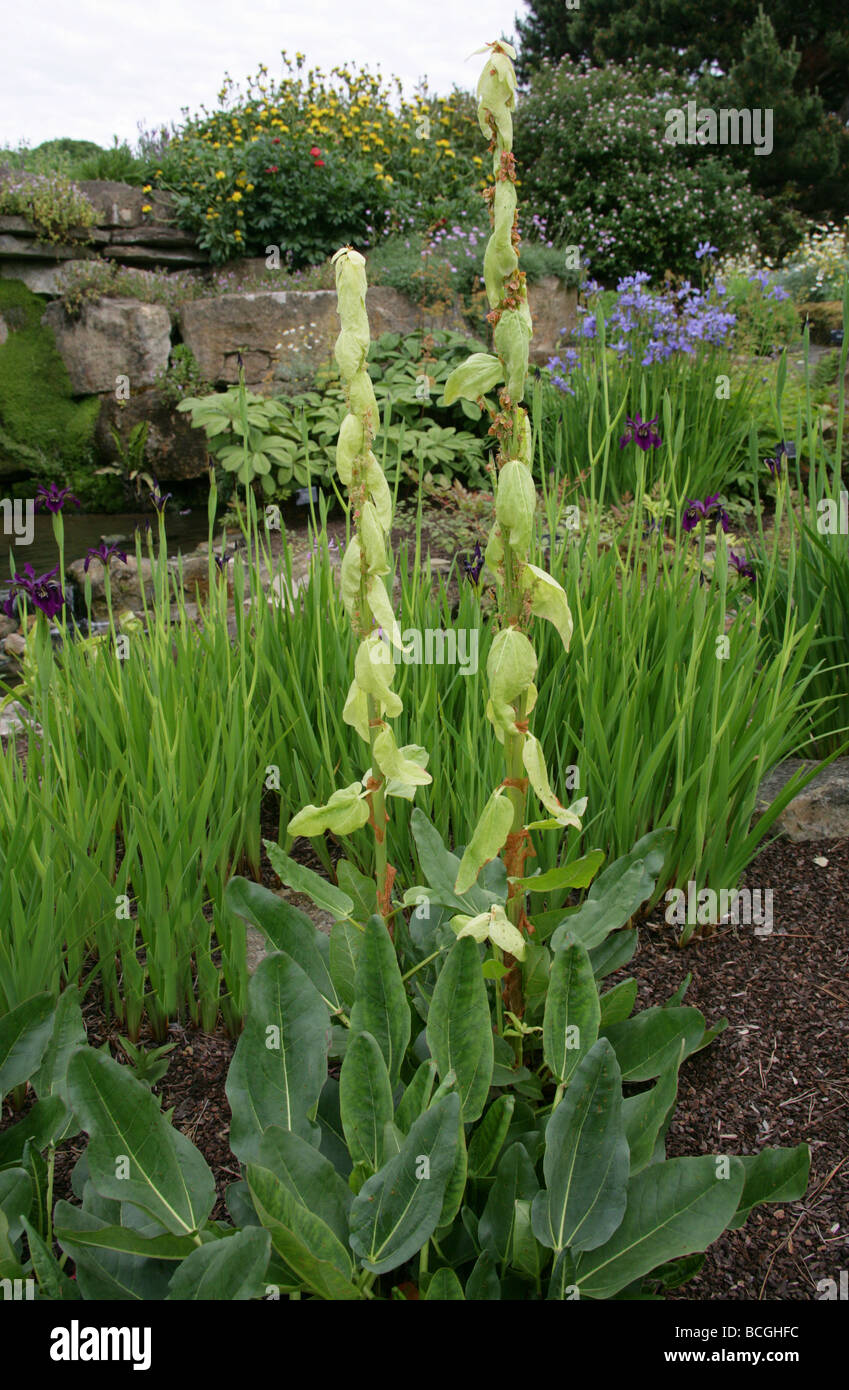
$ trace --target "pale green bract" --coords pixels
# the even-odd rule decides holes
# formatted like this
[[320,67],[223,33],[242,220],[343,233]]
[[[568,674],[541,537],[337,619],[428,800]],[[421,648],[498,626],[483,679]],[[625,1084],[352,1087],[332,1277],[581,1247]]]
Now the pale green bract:
[[524,958],[526,946],[525,940],[517,928],[512,925],[501,905],[495,903],[489,911],[470,918],[461,914],[452,918],[452,925],[457,932],[458,937],[470,936],[479,943],[489,940],[496,946],[520,960]]
[[289,821],[288,834],[314,836],[329,830],[337,834],[350,834],[372,820],[376,836],[376,875],[384,906],[388,910],[392,877],[386,862],[384,797],[388,794],[412,799],[416,788],[433,780],[425,768],[427,753],[415,744],[400,749],[385,719],[399,716],[404,706],[392,687],[395,671],[392,649],[403,651],[400,627],[382,577],[392,571],[387,551],[392,521],[392,494],[371,445],[379,422],[378,407],[366,363],[370,340],[366,302],[365,258],[348,246],[334,254],[340,332],[334,350],[347,393],[348,412],[341,423],[336,452],[336,468],[341,483],[350,491],[356,528],[341,563],[340,592],[344,608],[359,640],[353,676],[341,717],[371,748],[373,762],[361,782],[335,792],[324,807],[307,806]]

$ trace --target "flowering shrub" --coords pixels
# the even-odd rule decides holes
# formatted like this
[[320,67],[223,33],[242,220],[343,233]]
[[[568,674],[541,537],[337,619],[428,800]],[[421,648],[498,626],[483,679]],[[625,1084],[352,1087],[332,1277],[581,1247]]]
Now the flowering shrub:
[[680,77],[664,72],[648,75],[631,65],[594,68],[564,60],[558,65],[544,62],[519,106],[516,125],[521,137],[520,177],[523,195],[547,221],[555,239],[579,246],[595,277],[608,279],[628,273],[635,263],[653,275],[668,269],[689,274],[694,268],[693,246],[707,236],[724,251],[738,250],[751,242],[755,218],[761,204],[748,189],[745,173],[731,167],[728,161],[699,147],[696,158],[687,146],[671,145],[664,140],[667,109],[684,106],[694,91],[683,92]]
[[321,258],[346,238],[367,246],[391,218],[402,219],[418,207],[422,226],[433,220],[437,208],[443,210],[467,199],[470,180],[482,182],[482,162],[468,136],[469,122],[462,120],[471,98],[459,91],[446,98],[431,98],[422,90],[411,100],[403,99],[399,80],[388,83],[364,70],[338,66],[325,75],[319,67],[303,73],[302,54],[293,63],[283,54],[288,75],[273,83],[262,66],[243,97],[228,77],[219,93],[219,108],[194,117],[163,147],[159,181],[177,194],[181,223],[195,232],[217,262],[236,254],[265,254],[266,245],[279,245],[294,268]]
[[830,221],[806,231],[801,243],[781,264],[780,281],[798,301],[819,301],[836,300],[841,297],[843,281],[849,267],[849,217],[840,228]]
[[51,176],[28,175],[18,179],[8,179],[0,183],[0,214],[23,216],[33,224],[40,240],[56,243],[84,242],[88,240],[87,231],[94,223],[96,214],[92,204],[65,175],[56,174]]

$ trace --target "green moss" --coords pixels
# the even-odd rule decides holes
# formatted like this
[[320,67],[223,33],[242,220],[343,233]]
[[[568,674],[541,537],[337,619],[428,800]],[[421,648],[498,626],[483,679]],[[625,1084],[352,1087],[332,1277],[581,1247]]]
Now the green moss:
[[[97,398],[73,400],[70,380],[49,328],[40,325],[45,302],[16,280],[0,280],[0,313],[9,331],[5,342],[0,347],[0,475],[41,474],[70,482],[72,477],[85,479],[93,468],[93,437],[100,406]],[[103,480],[92,479],[98,486]]]

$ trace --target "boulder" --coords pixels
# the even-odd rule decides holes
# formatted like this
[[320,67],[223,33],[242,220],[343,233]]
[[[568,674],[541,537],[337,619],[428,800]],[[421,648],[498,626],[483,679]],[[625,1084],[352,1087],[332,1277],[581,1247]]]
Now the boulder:
[[[223,387],[238,382],[241,356],[249,389],[269,392],[273,375],[295,389],[306,389],[318,365],[330,357],[339,328],[335,291],[250,291],[191,301],[182,307],[179,318],[182,341],[192,352],[205,379]],[[275,358],[279,358],[279,368],[275,374]]]
[[0,278],[21,280],[33,293],[56,297],[61,295],[70,274],[77,268],[86,264],[93,256],[87,256],[84,248],[74,247],[76,258],[57,262],[30,260],[0,260]]
[[[776,823],[776,828],[794,842],[800,842],[842,838],[849,835],[849,757],[836,759],[819,773],[788,805]],[[790,758],[778,766],[762,781],[758,795],[758,810],[763,811],[776,797],[795,773],[815,767],[817,763]]]
[[558,354],[563,340],[564,332],[569,333],[577,326],[577,291],[566,287],[556,276],[550,276],[528,286],[528,303],[533,322],[533,336],[530,347],[529,361],[535,365],[544,365],[551,356]]
[[133,428],[142,421],[148,421],[144,460],[149,470],[162,482],[177,482],[203,476],[207,470],[207,439],[204,430],[193,428],[187,415],[179,412],[155,388],[133,393],[127,401],[116,400],[114,393],[102,396],[100,412],[95,429],[95,444],[100,458],[105,462],[117,462],[119,457],[111,429],[116,429],[125,444]]
[[131,392],[153,385],[156,375],[167,366],[171,347],[169,313],[163,305],[143,303],[137,300],[104,298],[85,305],[79,319],[70,319],[59,302],[47,306],[41,321],[52,329],[58,350],[66,365],[75,395],[103,394],[115,391],[118,377],[128,376]]

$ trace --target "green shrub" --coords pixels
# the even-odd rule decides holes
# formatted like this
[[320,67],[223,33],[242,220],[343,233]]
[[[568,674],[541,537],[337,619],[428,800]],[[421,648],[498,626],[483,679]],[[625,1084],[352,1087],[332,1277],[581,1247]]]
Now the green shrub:
[[686,147],[665,142],[666,112],[672,107],[684,107],[694,94],[674,73],[645,73],[632,64],[594,68],[564,59],[557,67],[544,61],[516,113],[516,150],[522,196],[547,220],[552,237],[567,244],[580,246],[595,278],[607,280],[639,269],[660,277],[667,270],[691,274],[697,269],[693,254],[698,243],[709,239],[724,253],[748,247],[760,204],[748,188],[745,175],[722,158],[699,148],[697,162]]
[[34,225],[39,240],[54,243],[84,243],[90,240],[86,232],[96,221],[95,210],[90,202],[64,174],[49,175],[29,175],[20,179],[7,178],[0,185],[0,213],[25,217]]
[[145,183],[149,172],[147,164],[135,156],[126,141],[119,143],[116,135],[112,148],[98,150],[78,160],[74,168],[74,177],[80,180],[94,180],[113,181],[137,186]]

